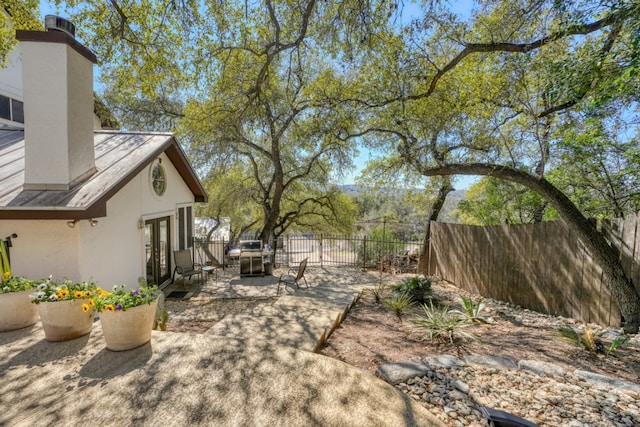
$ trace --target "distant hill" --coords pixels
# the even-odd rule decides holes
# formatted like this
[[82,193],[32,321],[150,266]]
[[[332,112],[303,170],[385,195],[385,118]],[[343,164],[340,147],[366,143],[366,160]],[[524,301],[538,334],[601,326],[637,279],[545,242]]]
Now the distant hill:
[[359,195],[363,191],[361,187],[356,185],[341,185],[338,187],[348,195],[351,196],[355,196]]

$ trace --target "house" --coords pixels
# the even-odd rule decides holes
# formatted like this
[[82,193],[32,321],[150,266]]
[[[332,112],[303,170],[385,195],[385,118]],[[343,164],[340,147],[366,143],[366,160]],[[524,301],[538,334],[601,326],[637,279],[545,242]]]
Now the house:
[[[194,203],[207,202],[207,194],[177,141],[172,134],[94,130],[93,66],[96,62],[95,55],[75,39],[72,25],[67,21],[47,18],[47,31],[16,31],[19,54],[10,69],[21,69],[21,77],[10,84],[0,84],[0,95],[20,102],[10,117],[0,119],[0,238],[17,234],[11,241],[10,255],[13,274],[42,279],[52,274],[57,280],[67,277],[74,281],[91,280],[106,288],[123,283],[134,286],[141,275],[151,283],[163,284],[170,280],[173,267],[172,250],[191,247],[194,224]],[[11,86],[13,93],[2,92]]]

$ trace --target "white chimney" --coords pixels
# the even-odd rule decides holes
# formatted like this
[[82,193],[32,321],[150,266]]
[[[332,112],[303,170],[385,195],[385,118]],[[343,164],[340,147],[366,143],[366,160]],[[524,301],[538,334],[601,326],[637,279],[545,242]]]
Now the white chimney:
[[16,37],[20,42],[22,58],[25,140],[25,190],[66,190],[95,172],[93,112],[93,64],[97,62],[95,55],[75,40],[73,24],[58,17],[53,22],[47,17],[46,27],[53,28],[59,24],[59,31],[16,31]]

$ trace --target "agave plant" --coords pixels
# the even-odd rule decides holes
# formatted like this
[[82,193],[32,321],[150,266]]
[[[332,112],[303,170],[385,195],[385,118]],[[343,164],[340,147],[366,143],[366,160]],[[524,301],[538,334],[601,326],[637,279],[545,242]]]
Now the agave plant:
[[473,301],[473,299],[460,296],[458,300],[463,309],[460,313],[469,321],[474,322],[493,323],[494,319],[490,317],[483,316],[481,314],[485,307],[484,299],[481,297],[477,302],[477,303]]
[[402,316],[407,308],[413,305],[414,303],[411,297],[408,293],[396,293],[389,299],[383,302],[384,304],[390,307],[394,312],[398,320],[402,323]]
[[474,335],[462,330],[469,325],[464,317],[458,315],[458,311],[450,309],[449,304],[439,308],[434,306],[430,300],[429,305],[425,304],[422,305],[423,315],[418,315],[413,321],[419,329],[423,328],[427,330],[426,338],[432,341],[436,339],[449,342],[453,345],[456,339],[475,339]]

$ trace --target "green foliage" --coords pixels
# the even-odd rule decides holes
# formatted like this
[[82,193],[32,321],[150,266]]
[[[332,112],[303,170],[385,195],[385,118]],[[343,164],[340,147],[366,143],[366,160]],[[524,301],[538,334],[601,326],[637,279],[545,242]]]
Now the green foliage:
[[0,68],[4,68],[7,57],[16,45],[15,30],[42,30],[42,25],[36,17],[38,15],[39,1],[35,0],[0,0]]
[[581,117],[568,121],[561,131],[563,137],[559,144],[559,156],[563,166],[552,172],[549,178],[558,185],[585,214],[598,219],[622,217],[640,210],[640,176],[636,173],[640,166],[640,155],[638,134],[629,139],[628,134],[636,132],[636,125],[617,118],[609,111],[603,111],[593,118],[585,120]]
[[[207,186],[214,196],[207,210],[215,210],[213,217],[230,215],[236,229],[261,227],[261,239],[281,234],[289,227],[300,229],[308,227],[350,231],[355,217],[350,201],[332,187],[332,177],[351,165],[356,141],[343,135],[353,127],[357,114],[333,100],[350,88],[341,82],[343,69],[327,58],[325,39],[336,35],[335,25],[326,23],[338,16],[351,21],[356,15],[342,13],[355,5],[287,2],[259,3],[226,2],[222,3],[182,2],[167,6],[165,1],[134,3],[73,0],[55,3],[69,8],[82,38],[96,53],[102,62],[101,74],[106,90],[105,99],[126,129],[142,127],[175,131],[200,174],[207,177]],[[381,19],[371,15],[365,27],[378,31],[369,25]],[[227,173],[242,179],[234,183]]]
[[404,281],[392,287],[393,291],[400,294],[408,294],[415,303],[423,303],[426,297],[431,291],[431,285],[432,283],[430,278],[425,276],[415,276]]
[[0,284],[0,294],[4,293],[8,293],[19,292],[27,290],[35,289],[40,282],[29,279],[23,277],[15,276],[7,276]]
[[431,300],[428,305],[422,304],[423,314],[418,315],[412,320],[419,330],[426,329],[427,331],[425,338],[432,340],[438,340],[454,344],[456,340],[475,339],[474,335],[463,330],[465,328],[469,326],[469,322],[457,314],[455,310],[451,310],[448,305],[441,307],[435,307]]
[[384,301],[384,304],[390,307],[393,311],[397,318],[401,323],[402,317],[406,309],[412,306],[414,303],[411,296],[407,293],[395,293],[392,297]]
[[612,342],[607,348],[606,354],[609,355],[619,348],[623,347],[629,343],[630,337],[627,335],[623,335],[615,338]]
[[557,218],[557,212],[547,207],[545,202],[540,195],[519,185],[510,183],[506,181],[493,178],[483,178],[467,190],[466,199],[460,202],[457,208],[457,214],[463,223],[472,225],[487,226],[505,224],[515,224],[530,223],[542,220],[549,220]]
[[465,319],[472,322],[492,323],[495,321],[490,317],[486,317],[481,314],[485,307],[482,296],[477,302],[474,302],[472,298],[468,298],[463,296],[459,296],[458,300],[462,307],[461,313]]

